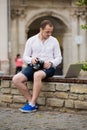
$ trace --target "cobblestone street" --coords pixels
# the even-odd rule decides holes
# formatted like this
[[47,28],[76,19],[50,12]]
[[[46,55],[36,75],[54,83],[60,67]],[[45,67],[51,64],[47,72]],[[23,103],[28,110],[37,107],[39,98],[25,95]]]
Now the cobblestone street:
[[0,111],[0,130],[87,130],[87,113],[75,114],[77,113],[65,113],[44,111],[40,111],[38,110],[37,112],[31,113],[21,113],[18,109],[6,108],[2,108],[1,106]]

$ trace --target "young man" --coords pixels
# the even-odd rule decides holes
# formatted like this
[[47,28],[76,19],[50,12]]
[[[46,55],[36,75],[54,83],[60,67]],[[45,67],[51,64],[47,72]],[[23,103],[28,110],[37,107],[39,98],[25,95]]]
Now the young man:
[[[45,20],[41,22],[40,26],[40,30],[38,34],[32,37],[27,40],[24,52],[23,58],[24,60],[28,65],[26,68],[19,73],[14,76],[13,78],[13,82],[14,84],[24,96],[28,102],[21,108],[19,110],[22,112],[29,112],[36,111],[36,110],[38,106],[36,102],[41,90],[42,86],[42,80],[46,78],[48,78],[54,75],[56,66],[60,64],[62,59],[60,48],[57,39],[52,36],[51,35],[53,31],[53,25],[50,20]],[[24,83],[27,81],[30,81],[33,80],[33,86],[32,95],[30,94],[28,89]],[[40,63],[41,65],[39,69],[38,66],[39,65],[36,65]],[[39,59],[39,63],[38,61]]]

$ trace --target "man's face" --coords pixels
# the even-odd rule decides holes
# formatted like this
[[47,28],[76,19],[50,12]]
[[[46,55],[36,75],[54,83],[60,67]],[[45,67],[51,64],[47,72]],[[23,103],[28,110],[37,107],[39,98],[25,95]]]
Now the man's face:
[[53,31],[53,27],[52,27],[48,25],[46,25],[46,27],[44,29],[40,28],[40,31],[43,39],[45,39],[45,40],[49,38],[49,35],[50,37]]

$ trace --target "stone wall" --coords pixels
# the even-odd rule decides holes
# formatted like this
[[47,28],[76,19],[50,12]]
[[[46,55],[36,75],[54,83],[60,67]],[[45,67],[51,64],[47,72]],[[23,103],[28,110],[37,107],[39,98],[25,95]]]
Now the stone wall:
[[[87,110],[87,84],[70,83],[54,82],[45,82],[44,80],[42,90],[38,99],[39,109],[42,110],[54,110],[67,112],[68,111],[74,111],[83,110]],[[8,107],[19,108],[23,105],[24,105],[26,101],[24,97],[19,92],[12,83],[11,80],[3,80],[1,81],[0,90],[0,106]],[[26,83],[32,94],[32,82],[27,82],[29,83]]]

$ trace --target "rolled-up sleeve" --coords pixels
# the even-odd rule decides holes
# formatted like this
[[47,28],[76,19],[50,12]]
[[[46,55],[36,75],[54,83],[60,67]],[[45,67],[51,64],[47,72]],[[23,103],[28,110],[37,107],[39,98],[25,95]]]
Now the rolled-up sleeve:
[[54,67],[58,66],[62,61],[62,57],[60,48],[59,44],[60,43],[56,40],[54,48],[54,53],[53,51],[54,55],[53,53],[54,59],[50,62],[52,62]]
[[30,64],[31,62],[31,58],[32,60],[31,56],[31,52],[32,54],[31,49],[31,43],[30,39],[28,40],[27,41],[25,47],[24,54],[23,55],[23,59],[25,63]]

